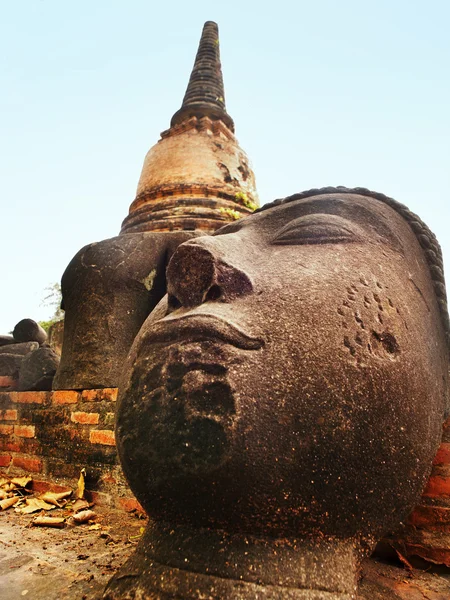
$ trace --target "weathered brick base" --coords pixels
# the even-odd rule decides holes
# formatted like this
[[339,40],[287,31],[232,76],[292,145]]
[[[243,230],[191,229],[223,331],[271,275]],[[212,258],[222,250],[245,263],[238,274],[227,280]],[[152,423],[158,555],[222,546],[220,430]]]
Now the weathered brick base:
[[96,390],[39,392],[0,392],[0,467],[6,472],[16,474],[25,472],[32,475],[36,486],[46,487],[46,482],[72,484],[78,479],[81,469],[86,468],[86,487],[95,502],[124,508],[128,510],[141,508],[127,486],[118,462],[114,434],[114,418],[117,393],[116,387]]

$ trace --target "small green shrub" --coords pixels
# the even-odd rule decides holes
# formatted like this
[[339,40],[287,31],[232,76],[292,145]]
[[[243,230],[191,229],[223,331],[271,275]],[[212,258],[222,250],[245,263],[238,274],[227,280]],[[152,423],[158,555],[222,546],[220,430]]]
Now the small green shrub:
[[234,220],[239,220],[242,216],[239,212],[233,209],[220,207],[219,212],[230,217]]
[[252,211],[252,212],[256,210],[257,206],[252,200],[250,200],[245,192],[240,191],[235,194],[235,198],[238,202],[242,202],[248,209]]

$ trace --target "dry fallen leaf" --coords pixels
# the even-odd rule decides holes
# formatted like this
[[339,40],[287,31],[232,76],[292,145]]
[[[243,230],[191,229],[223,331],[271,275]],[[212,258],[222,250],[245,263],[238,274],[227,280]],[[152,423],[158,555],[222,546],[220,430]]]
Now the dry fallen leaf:
[[26,502],[26,507],[15,509],[22,514],[30,514],[39,510],[54,510],[55,506],[46,502],[41,499],[37,498],[28,498],[24,501]]
[[49,527],[60,528],[64,527],[65,523],[65,519],[57,517],[38,516],[32,521],[32,525],[39,526],[44,526]]
[[1,500],[5,499],[9,497],[9,493],[5,491],[2,489],[0,489],[0,500]]
[[32,480],[32,478],[30,477],[24,476],[26,477],[18,477],[11,479],[10,483],[17,487],[21,487],[25,488]]
[[8,479],[4,477],[0,477],[0,487],[4,487],[7,484],[9,484],[9,479]]
[[96,517],[96,513],[94,511],[88,510],[84,510],[73,515],[73,520],[78,524],[84,523]]
[[90,507],[91,505],[90,503],[83,499],[78,499],[73,503],[72,508],[73,512],[76,513],[86,509]]
[[82,499],[84,498],[85,488],[85,481],[86,469],[82,468],[80,472],[80,476],[77,485],[76,498],[78,499]]
[[99,530],[101,529],[101,525],[100,523],[96,523],[94,524],[90,526],[89,525],[89,530]]
[[9,498],[0,501],[0,508],[1,510],[5,510],[11,507],[15,504],[20,500],[20,497],[16,496]]
[[71,489],[69,491],[57,493],[47,492],[38,497],[42,500],[57,507],[61,507],[65,504],[64,500],[68,498],[72,493]]

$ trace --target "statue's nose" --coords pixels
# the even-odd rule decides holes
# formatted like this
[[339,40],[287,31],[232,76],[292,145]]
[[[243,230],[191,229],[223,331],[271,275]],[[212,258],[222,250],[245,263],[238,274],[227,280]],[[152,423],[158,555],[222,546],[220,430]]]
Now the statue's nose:
[[222,258],[218,251],[208,239],[208,243],[202,242],[187,242],[179,246],[169,262],[167,273],[167,289],[169,296],[169,305],[173,308],[180,306],[193,307],[208,301],[219,301],[228,302],[240,296],[251,293],[253,289],[250,279],[246,273]]

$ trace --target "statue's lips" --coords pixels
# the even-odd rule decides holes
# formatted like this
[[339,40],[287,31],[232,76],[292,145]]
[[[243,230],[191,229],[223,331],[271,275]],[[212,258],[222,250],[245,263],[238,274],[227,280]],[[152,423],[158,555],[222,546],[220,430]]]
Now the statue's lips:
[[207,315],[192,315],[163,319],[154,323],[146,336],[146,342],[155,343],[172,343],[180,341],[199,341],[203,340],[216,341],[216,340],[228,343],[238,348],[248,350],[255,350],[260,348],[264,345],[264,341],[259,338],[250,336],[243,332],[235,326],[224,320],[219,318]]

